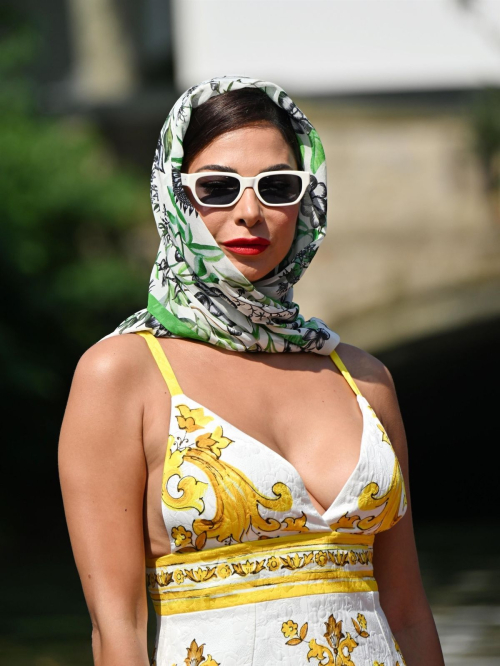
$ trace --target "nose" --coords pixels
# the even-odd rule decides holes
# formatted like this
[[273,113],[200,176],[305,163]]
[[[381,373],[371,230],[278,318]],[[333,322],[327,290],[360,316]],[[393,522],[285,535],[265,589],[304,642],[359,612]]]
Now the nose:
[[237,203],[234,210],[235,219],[237,223],[244,223],[247,227],[251,227],[263,219],[263,214],[261,204],[253,188],[247,187],[244,191],[240,199]]

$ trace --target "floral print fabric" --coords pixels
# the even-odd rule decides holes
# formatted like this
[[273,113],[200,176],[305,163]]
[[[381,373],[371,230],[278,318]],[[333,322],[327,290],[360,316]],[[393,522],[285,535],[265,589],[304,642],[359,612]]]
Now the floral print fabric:
[[[306,117],[283,90],[273,83],[242,77],[221,77],[204,82],[187,90],[174,105],[162,129],[155,154],[151,178],[151,198],[154,215],[161,241],[151,276],[147,307],[131,315],[106,337],[131,332],[150,330],[158,337],[166,336],[192,338],[235,351],[289,352],[303,350],[327,355],[338,345],[339,337],[318,318],[305,320],[293,298],[293,286],[301,277],[316,253],[326,233],[326,165],[324,151],[318,134]],[[311,183],[302,200],[293,243],[288,254],[270,277],[250,283],[224,254],[189,201],[181,184],[183,153],[182,141],[189,124],[192,109],[202,104],[215,95],[246,87],[257,88],[265,92],[274,102],[288,113],[297,136],[303,163],[299,167],[311,174]]]

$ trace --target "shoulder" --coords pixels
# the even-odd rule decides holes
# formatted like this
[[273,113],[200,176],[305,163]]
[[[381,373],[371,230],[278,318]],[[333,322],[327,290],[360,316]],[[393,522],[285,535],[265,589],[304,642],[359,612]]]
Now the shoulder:
[[99,341],[85,351],[77,363],[69,394],[60,434],[60,452],[67,469],[74,469],[74,459],[93,470],[103,454],[110,457],[124,455],[126,451],[142,451],[143,420],[145,399],[144,359],[140,336],[125,334]]
[[339,343],[336,350],[341,359],[356,383],[362,395],[366,398],[377,414],[384,425],[388,424],[399,418],[399,409],[394,382],[390,371],[379,359],[367,352],[350,344]]
[[145,368],[149,368],[147,364],[149,352],[145,343],[140,336],[133,334],[123,334],[100,340],[84,352],[77,363],[73,381],[80,385],[92,385],[102,390],[108,388],[122,395],[137,387],[145,373]]
[[394,386],[392,377],[388,369],[379,359],[367,352],[359,348],[349,344],[343,343],[339,343],[336,349],[337,352],[355,381],[371,384],[378,386],[381,385],[390,388]]

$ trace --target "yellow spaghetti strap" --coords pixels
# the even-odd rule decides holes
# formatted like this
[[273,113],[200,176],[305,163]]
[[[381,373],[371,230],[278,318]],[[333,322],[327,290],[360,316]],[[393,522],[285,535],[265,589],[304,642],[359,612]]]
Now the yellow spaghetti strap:
[[154,335],[149,331],[137,331],[136,333],[145,339],[165,381],[170,392],[171,396],[180,395],[183,393],[170,364],[160,344]]
[[335,350],[331,352],[330,356],[333,361],[342,374],[345,379],[349,385],[356,395],[362,395],[352,377],[348,371],[346,367]]

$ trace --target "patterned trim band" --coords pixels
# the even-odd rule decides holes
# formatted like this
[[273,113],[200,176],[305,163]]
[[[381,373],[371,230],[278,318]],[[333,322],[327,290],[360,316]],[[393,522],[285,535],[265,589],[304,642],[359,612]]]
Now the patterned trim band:
[[339,534],[329,534],[315,539],[309,535],[307,540],[294,537],[287,539],[279,539],[279,545],[269,543],[275,539],[213,549],[205,552],[166,556],[155,561],[148,561],[147,584],[157,615],[168,615],[235,606],[280,598],[286,598],[315,594],[377,591],[377,585],[373,575],[373,552],[371,544],[340,543]]

